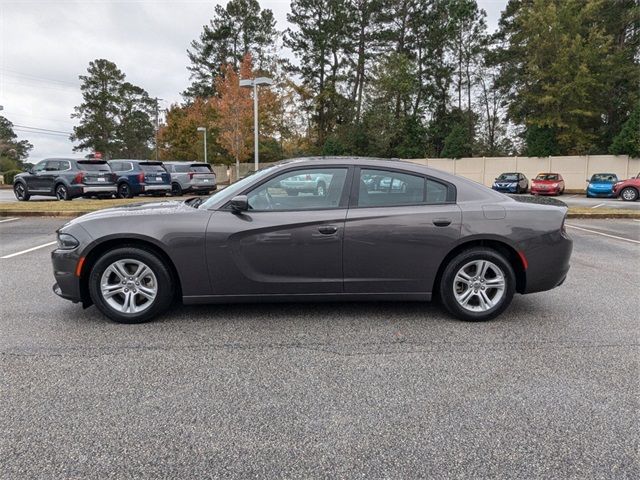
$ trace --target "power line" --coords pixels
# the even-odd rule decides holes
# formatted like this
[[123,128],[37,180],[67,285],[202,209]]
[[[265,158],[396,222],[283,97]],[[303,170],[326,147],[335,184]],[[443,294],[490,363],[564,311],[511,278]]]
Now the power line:
[[9,75],[17,77],[22,77],[39,81],[56,83],[60,84],[73,86],[77,87],[79,86],[79,82],[73,82],[61,80],[54,79],[30,74],[21,72],[3,67],[0,67],[0,71],[1,70],[5,72]]
[[50,134],[57,135],[63,135],[67,136],[73,134],[70,132],[36,127],[22,125],[14,124],[13,126],[16,130],[25,132],[34,133]]

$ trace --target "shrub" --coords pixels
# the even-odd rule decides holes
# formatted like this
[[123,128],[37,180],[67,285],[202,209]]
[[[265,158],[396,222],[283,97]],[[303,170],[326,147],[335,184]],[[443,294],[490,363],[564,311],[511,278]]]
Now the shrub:
[[3,173],[4,181],[5,184],[13,184],[14,179],[17,174],[22,173],[22,171],[20,170],[10,170],[8,171]]

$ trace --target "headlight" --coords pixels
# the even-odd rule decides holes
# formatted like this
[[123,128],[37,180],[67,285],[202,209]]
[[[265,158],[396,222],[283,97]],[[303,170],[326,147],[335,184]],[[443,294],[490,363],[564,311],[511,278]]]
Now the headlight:
[[63,233],[59,233],[57,241],[58,243],[58,248],[64,250],[71,250],[77,247],[79,244],[78,240],[70,234]]
[[552,186],[552,188],[556,188],[558,187],[558,183],[553,183]]

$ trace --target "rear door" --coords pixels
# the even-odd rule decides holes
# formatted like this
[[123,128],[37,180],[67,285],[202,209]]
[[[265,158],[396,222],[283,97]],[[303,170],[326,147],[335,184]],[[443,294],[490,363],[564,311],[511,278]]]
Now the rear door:
[[346,293],[430,293],[440,262],[460,236],[461,212],[455,201],[455,187],[441,180],[401,170],[362,167],[356,170],[349,210],[346,218],[344,240],[344,288]]
[[[273,176],[246,193],[250,207],[247,212],[237,213],[222,209],[212,216],[207,233],[207,257],[214,294],[254,295],[258,294],[320,294],[341,293],[343,288],[342,242],[344,234],[344,224],[347,212],[349,176],[350,169],[346,166],[328,166],[313,168],[296,168]],[[294,196],[288,195],[282,184],[292,177],[315,173],[325,174],[330,180],[327,189],[323,195],[304,193]]]

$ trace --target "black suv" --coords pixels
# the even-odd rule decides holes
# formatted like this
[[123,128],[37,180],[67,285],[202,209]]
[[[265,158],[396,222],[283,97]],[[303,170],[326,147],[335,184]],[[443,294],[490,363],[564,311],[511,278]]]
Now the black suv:
[[33,195],[54,196],[61,200],[70,200],[77,197],[103,196],[110,197],[116,193],[116,176],[112,171],[106,161],[94,160],[82,160],[62,158],[43,159],[27,172],[16,175],[13,188],[16,198],[20,201],[27,201]]

